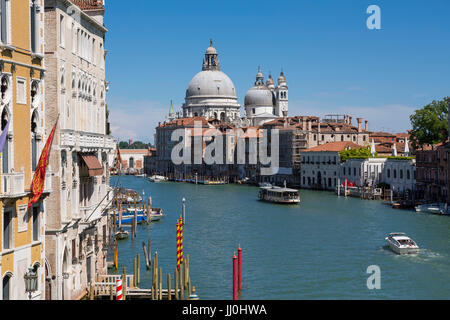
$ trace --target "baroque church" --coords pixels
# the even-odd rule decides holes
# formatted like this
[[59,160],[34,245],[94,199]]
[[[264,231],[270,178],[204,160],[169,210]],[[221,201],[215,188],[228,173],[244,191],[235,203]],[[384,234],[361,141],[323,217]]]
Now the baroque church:
[[178,117],[195,117],[200,116],[206,119],[218,119],[222,121],[228,122],[238,127],[253,126],[257,126],[280,117],[287,117],[288,113],[288,88],[283,71],[278,78],[276,87],[274,81],[270,73],[265,83],[264,77],[259,66],[254,86],[247,91],[244,101],[244,114],[241,118],[241,106],[239,103],[235,87],[232,81],[221,69],[217,50],[214,48],[211,39],[210,44],[206,51],[201,71],[194,76],[190,82],[186,91],[185,101],[182,107],[182,112],[175,114],[171,104],[168,120],[172,120]]

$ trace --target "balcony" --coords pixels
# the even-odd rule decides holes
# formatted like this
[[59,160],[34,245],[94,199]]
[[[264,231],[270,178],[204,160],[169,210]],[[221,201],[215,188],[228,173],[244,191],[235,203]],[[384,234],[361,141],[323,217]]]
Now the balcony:
[[23,173],[18,173],[2,174],[1,179],[0,198],[16,198],[26,196],[25,189],[24,173]]
[[114,139],[110,136],[101,134],[84,132],[64,129],[61,132],[61,146],[66,147],[71,147],[77,149],[81,151],[91,151],[97,149],[115,149],[115,144]]

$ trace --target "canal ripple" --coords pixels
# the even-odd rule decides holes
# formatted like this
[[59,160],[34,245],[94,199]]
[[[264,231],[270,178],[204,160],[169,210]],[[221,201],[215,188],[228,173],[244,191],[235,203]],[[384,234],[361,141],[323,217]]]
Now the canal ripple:
[[[176,239],[175,223],[181,212],[181,198],[186,197],[186,224],[184,230],[184,254],[190,254],[191,278],[201,299],[232,299],[232,257],[239,243],[243,249],[243,288],[241,299],[448,299],[450,295],[450,217],[393,209],[379,201],[370,201],[351,198],[337,197],[333,193],[301,190],[302,204],[285,206],[257,201],[257,188],[252,186],[230,185],[209,186],[167,182],[161,183],[151,183],[143,178],[123,176],[120,182],[122,186],[138,190],[152,196],[153,206],[162,208],[167,215],[164,220],[148,226],[139,224],[137,240],[126,240],[119,243],[119,265],[127,267],[128,273],[132,272],[132,260],[138,252],[142,255],[142,242],[151,237],[153,254],[157,249],[165,280],[169,271],[173,273],[176,263]],[[384,238],[391,232],[404,232],[412,237],[422,249],[419,255],[412,256],[398,256],[386,248]],[[369,290],[365,284],[369,275],[366,271],[369,265],[378,265],[381,270],[381,290]],[[151,287],[151,271],[147,271],[141,258],[141,287]],[[115,176],[110,183],[115,184]]]

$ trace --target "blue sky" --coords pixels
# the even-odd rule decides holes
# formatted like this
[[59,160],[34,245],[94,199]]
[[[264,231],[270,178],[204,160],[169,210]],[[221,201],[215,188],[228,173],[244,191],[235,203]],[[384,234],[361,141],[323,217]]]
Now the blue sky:
[[[429,102],[450,95],[450,26],[449,22],[450,0],[412,1],[315,0],[301,1],[230,0],[226,1],[156,1],[134,0],[131,5],[128,1],[108,0],[106,4],[105,24],[109,31],[106,39],[107,59],[107,81],[111,82],[107,98],[113,135],[122,140],[153,141],[154,127],[167,115],[172,98],[176,109],[181,107],[189,81],[201,68],[203,56],[211,37],[219,54],[222,69],[234,82],[241,106],[246,92],[254,83],[258,64],[267,78],[269,70],[276,79],[283,68],[289,88],[289,115],[312,115],[323,116],[330,113],[345,113],[369,120],[369,129],[396,132],[404,131],[410,128],[409,115]],[[366,27],[367,7],[374,4],[381,8],[381,30],[370,30]]]

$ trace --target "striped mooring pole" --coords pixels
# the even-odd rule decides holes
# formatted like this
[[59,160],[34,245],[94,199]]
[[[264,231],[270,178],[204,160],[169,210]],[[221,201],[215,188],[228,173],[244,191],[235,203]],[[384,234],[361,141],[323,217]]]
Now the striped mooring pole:
[[180,224],[178,219],[176,225],[177,234],[176,238],[177,246],[177,269],[179,269],[180,265],[180,246]]
[[122,280],[121,279],[117,279],[116,282],[116,300],[123,300],[122,284]]
[[184,218],[180,217],[180,263],[183,264],[183,219]]

